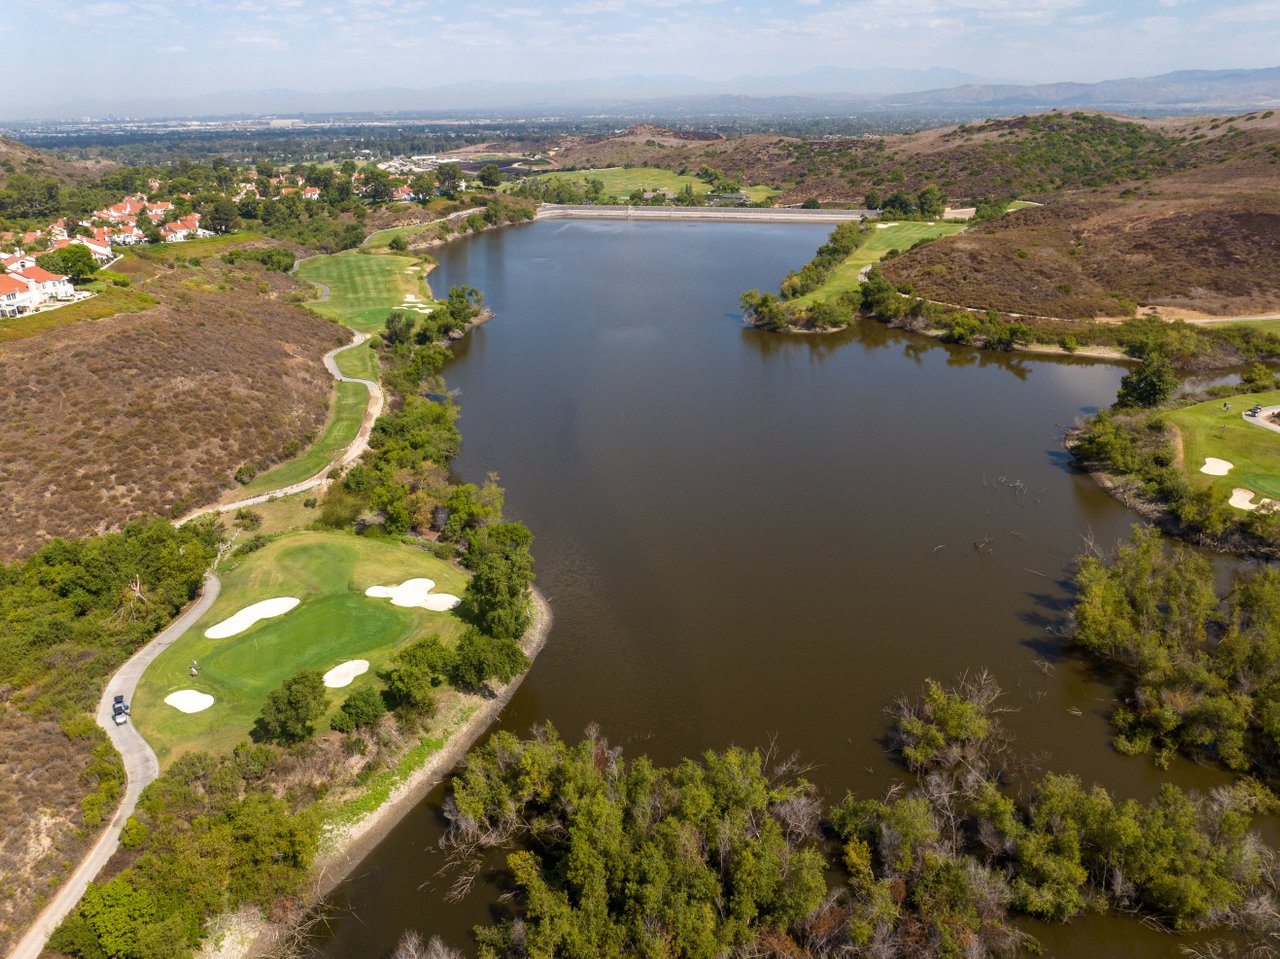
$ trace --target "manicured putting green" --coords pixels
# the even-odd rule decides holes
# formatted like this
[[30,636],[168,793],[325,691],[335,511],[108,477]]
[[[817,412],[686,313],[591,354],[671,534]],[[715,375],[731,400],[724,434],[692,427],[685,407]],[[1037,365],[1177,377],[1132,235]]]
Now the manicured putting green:
[[297,273],[302,279],[324,285],[330,290],[328,300],[311,302],[308,306],[316,313],[361,331],[374,331],[384,324],[388,313],[404,305],[408,296],[416,297],[419,304],[431,304],[431,293],[422,276],[421,262],[411,257],[387,254],[362,254],[355,251],[329,256],[316,257],[300,263]]
[[[1180,431],[1183,444],[1183,468],[1190,481],[1199,485],[1212,485],[1228,496],[1235,487],[1246,488],[1263,496],[1280,499],[1280,434],[1245,420],[1241,414],[1256,404],[1267,406],[1280,404],[1280,391],[1244,394],[1208,401],[1169,414],[1169,419]],[[1225,476],[1213,476],[1200,471],[1210,457],[1230,462],[1233,466]],[[1229,411],[1223,408],[1224,403],[1231,405]]]
[[[370,669],[346,687],[329,693],[329,712],[319,728],[328,729],[328,719],[350,692],[363,685],[380,688],[380,679],[396,650],[415,639],[435,633],[447,643],[455,642],[464,626],[454,613],[402,607],[363,595],[369,586],[397,584],[415,576],[433,579],[439,591],[462,595],[467,575],[426,553],[397,543],[334,532],[308,531],[287,535],[252,554],[222,576],[222,592],[210,611],[147,669],[133,699],[132,718],[164,764],[191,750],[226,751],[247,737],[268,694],[299,669],[312,669],[324,673],[349,660],[368,660]],[[229,639],[208,639],[203,632],[253,603],[287,595],[302,599],[293,611],[258,623]],[[188,688],[214,697],[213,706],[187,715],[164,703],[165,696]],[[189,674],[193,659],[199,662],[199,676]]]
[[817,289],[790,302],[800,306],[829,299],[858,286],[862,269],[879,261],[893,248],[904,252],[919,241],[958,234],[967,228],[965,224],[950,222],[896,222],[890,220],[885,223],[874,221],[871,234],[864,244],[834,270],[823,285]]

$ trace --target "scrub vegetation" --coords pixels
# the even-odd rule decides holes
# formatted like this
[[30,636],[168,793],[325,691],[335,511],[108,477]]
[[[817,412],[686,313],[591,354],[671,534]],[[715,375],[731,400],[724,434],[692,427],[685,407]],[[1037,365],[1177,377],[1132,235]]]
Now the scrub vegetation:
[[209,524],[194,523],[177,530],[164,521],[128,524],[122,531],[81,541],[53,540],[25,561],[0,566],[0,623],[4,623],[0,654],[0,731],[4,789],[0,791],[0,890],[0,948],[7,949],[85,849],[117,807],[125,777],[118,755],[92,717],[101,689],[113,671],[166,624],[191,599],[213,557],[216,534]]
[[0,346],[0,418],[8,426],[0,451],[0,558],[27,556],[54,535],[82,536],[110,529],[136,517],[178,515],[234,486],[233,475],[248,464],[261,471],[307,445],[323,429],[334,386],[319,357],[345,340],[341,330],[287,300],[298,291],[295,281],[256,265],[232,267],[214,258],[140,267],[146,290],[161,302],[145,312],[65,325],[42,335]]
[[881,800],[848,795],[827,805],[792,760],[738,747],[661,768],[644,757],[628,760],[592,728],[578,745],[567,745],[549,726],[527,741],[501,731],[471,755],[445,806],[450,825],[443,840],[462,876],[454,892],[464,892],[484,849],[508,847],[506,880],[515,894],[511,916],[475,929],[482,957],[605,956],[707,957],[738,955],[975,957],[1020,955],[1039,951],[1034,939],[1014,925],[1018,915],[1060,922],[1089,911],[1141,912],[1179,929],[1239,927],[1261,936],[1275,934],[1272,865],[1247,830],[1253,817],[1274,807],[1266,791],[1244,783],[1201,801],[1167,785],[1148,804],[1122,800],[1063,774],[1034,775],[1001,722],[1001,692],[983,672],[948,687],[929,680],[918,697],[901,699],[892,709],[892,749],[913,779]]

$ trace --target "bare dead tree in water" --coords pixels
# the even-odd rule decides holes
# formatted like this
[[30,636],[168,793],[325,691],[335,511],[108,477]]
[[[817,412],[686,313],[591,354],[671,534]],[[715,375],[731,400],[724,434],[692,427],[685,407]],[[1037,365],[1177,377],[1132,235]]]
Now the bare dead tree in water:
[[462,953],[447,946],[439,936],[433,936],[426,942],[416,930],[406,930],[391,953],[388,959],[464,959]]

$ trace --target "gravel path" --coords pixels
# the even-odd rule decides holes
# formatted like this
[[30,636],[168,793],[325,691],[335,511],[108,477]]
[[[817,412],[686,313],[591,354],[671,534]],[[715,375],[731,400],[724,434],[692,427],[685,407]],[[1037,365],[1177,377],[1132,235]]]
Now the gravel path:
[[124,663],[106,685],[98,706],[96,720],[106,732],[122,758],[127,780],[123,798],[112,820],[72,873],[59,889],[10,954],[9,959],[36,959],[57,926],[77,905],[88,885],[117,850],[121,831],[134,810],[141,792],[160,774],[157,756],[131,722],[119,727],[113,721],[112,708],[114,695],[124,695],[127,702],[131,701],[142,674],[158,655],[180,638],[212,605],[219,595],[221,584],[217,576],[210,571],[205,577],[201,593],[194,603],[151,641]]

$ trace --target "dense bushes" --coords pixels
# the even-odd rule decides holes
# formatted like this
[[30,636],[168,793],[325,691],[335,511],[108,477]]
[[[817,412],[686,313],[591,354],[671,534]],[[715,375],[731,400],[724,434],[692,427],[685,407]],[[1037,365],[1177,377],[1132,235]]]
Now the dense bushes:
[[813,259],[798,271],[791,271],[781,284],[781,295],[783,299],[794,299],[818,288],[830,275],[833,270],[867,241],[873,229],[867,224],[862,222],[845,222],[836,226],[825,243],[819,248]]
[[259,263],[269,270],[283,273],[287,273],[292,269],[297,256],[289,249],[282,247],[252,248],[238,247],[230,250],[223,255],[222,259],[229,264],[235,264],[242,261],[247,260]]
[[[969,957],[1010,956],[1039,948],[1011,922],[1017,914],[1062,921],[1089,909],[1141,910],[1183,928],[1242,926],[1264,936],[1275,932],[1272,867],[1247,831],[1251,818],[1275,804],[1264,792],[1245,783],[1199,801],[1168,785],[1149,803],[1118,802],[1100,787],[1087,788],[1075,777],[1050,774],[1030,782],[1001,722],[1000,691],[985,673],[946,687],[930,682],[921,697],[896,704],[891,739],[918,778],[914,789],[894,789],[884,801],[848,795],[825,811],[813,786],[794,776],[791,762],[772,768],[760,752],[732,749],[660,768],[643,757],[629,761],[591,729],[582,743],[569,747],[548,727],[527,741],[502,732],[472,753],[445,806],[450,825],[442,842],[465,871],[491,846],[519,844],[507,857],[508,877],[519,893],[517,917],[475,929],[482,958],[533,955],[695,957],[734,955]],[[839,840],[840,866],[827,860],[828,836]]]
[[192,598],[213,559],[217,533],[209,523],[192,523],[176,529],[166,521],[133,522],[120,532],[76,541],[54,540],[24,562],[0,566],[0,621],[5,623],[5,638],[0,647],[0,682],[16,691],[12,700],[26,710],[64,718],[93,708],[106,677],[165,624]]
[[204,923],[214,915],[250,902],[264,908],[301,891],[316,848],[319,821],[312,811],[297,809],[275,796],[265,778],[280,759],[272,747],[242,745],[226,758],[200,753],[184,755],[143,792],[130,832],[131,863],[114,878],[91,884],[77,910],[62,923],[50,942],[50,947],[83,959],[183,959],[199,944]]
[[1178,751],[1218,761],[1231,769],[1274,781],[1280,771],[1280,572],[1264,567],[1241,574],[1222,596],[1215,592],[1212,566],[1203,556],[1185,547],[1167,548],[1153,529],[1140,529],[1106,561],[1093,555],[1082,560],[1076,578],[1078,596],[1074,613],[1074,639],[1083,651],[1114,668],[1124,677],[1124,697],[1112,716],[1118,749],[1127,754],[1153,752],[1162,766]]

